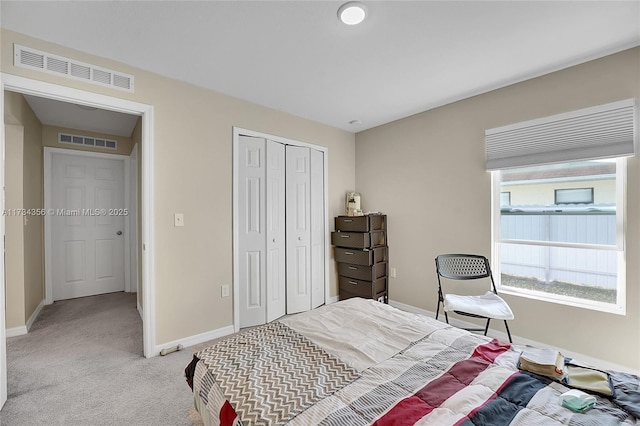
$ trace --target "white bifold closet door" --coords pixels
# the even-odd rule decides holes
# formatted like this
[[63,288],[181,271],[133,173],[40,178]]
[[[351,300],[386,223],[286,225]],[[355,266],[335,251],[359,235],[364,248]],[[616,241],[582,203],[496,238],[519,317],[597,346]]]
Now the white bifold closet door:
[[324,304],[325,242],[324,205],[324,163],[323,153],[309,148],[287,145],[261,138],[241,136],[239,142],[238,198],[239,218],[238,243],[240,328],[261,324],[288,314],[305,311]]
[[241,136],[239,145],[238,196],[239,220],[239,277],[241,285],[239,286],[240,328],[264,323],[285,315],[286,311],[285,250],[285,175],[285,160],[284,145],[266,139]]
[[287,279],[287,314],[306,311],[324,304],[324,240],[324,176],[323,153],[306,147],[286,146],[286,197]]
[[324,189],[324,154],[319,151],[311,149],[310,152],[311,168],[310,172],[311,176],[310,188],[311,206],[310,214],[311,216],[311,308],[315,308],[325,303],[325,251],[326,225],[324,203],[325,194]]
[[266,289],[267,293],[266,314],[266,322],[272,321],[286,314],[286,265],[285,192],[285,145],[267,140],[267,148],[266,227],[267,232],[266,241]]

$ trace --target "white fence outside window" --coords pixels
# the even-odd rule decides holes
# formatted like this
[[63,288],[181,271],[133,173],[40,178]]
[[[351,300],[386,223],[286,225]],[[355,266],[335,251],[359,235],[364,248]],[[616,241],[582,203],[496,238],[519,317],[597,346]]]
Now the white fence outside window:
[[[584,211],[580,213],[559,211],[519,212],[512,213],[502,211],[501,220],[501,273],[516,276],[533,278],[546,282],[558,281],[574,284],[616,289],[617,285],[616,216],[614,211],[597,211],[599,207],[592,207],[592,211]],[[545,242],[556,242],[594,245],[603,246],[596,248],[573,248],[544,245]]]

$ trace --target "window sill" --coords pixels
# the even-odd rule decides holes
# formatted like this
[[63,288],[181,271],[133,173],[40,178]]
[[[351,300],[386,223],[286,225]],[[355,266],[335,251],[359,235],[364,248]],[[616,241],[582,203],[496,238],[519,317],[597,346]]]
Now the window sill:
[[612,304],[586,300],[584,299],[573,298],[550,293],[545,293],[505,286],[499,286],[497,291],[501,294],[505,294],[551,303],[575,307],[619,315],[626,315],[626,308],[622,305]]

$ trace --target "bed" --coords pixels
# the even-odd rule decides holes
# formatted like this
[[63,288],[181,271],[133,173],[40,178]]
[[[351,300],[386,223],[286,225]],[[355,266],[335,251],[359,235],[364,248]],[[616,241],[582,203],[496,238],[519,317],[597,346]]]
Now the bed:
[[520,424],[549,425],[637,425],[640,408],[640,393],[637,376],[611,372],[615,396],[611,398],[597,397],[596,407],[583,413],[576,413],[560,405],[560,395],[569,389],[562,384],[518,369],[517,364],[522,347],[468,332],[424,316],[408,313],[372,300],[352,298],[238,333],[197,353],[185,370],[194,396],[194,404],[205,425],[370,425],[516,425]]

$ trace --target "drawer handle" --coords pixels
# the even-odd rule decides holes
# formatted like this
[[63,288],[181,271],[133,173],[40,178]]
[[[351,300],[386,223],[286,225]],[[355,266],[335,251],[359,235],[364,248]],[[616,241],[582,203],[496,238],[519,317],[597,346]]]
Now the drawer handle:
[[350,235],[341,235],[341,238],[350,238]]
[[348,269],[353,270],[358,270],[358,269],[357,267],[349,266]]
[[346,223],[350,223],[354,220],[350,219],[344,219],[344,222]]
[[352,281],[348,281],[348,283],[353,285],[357,285],[357,282]]
[[352,255],[355,253],[351,252],[346,252],[343,254],[348,255]]

